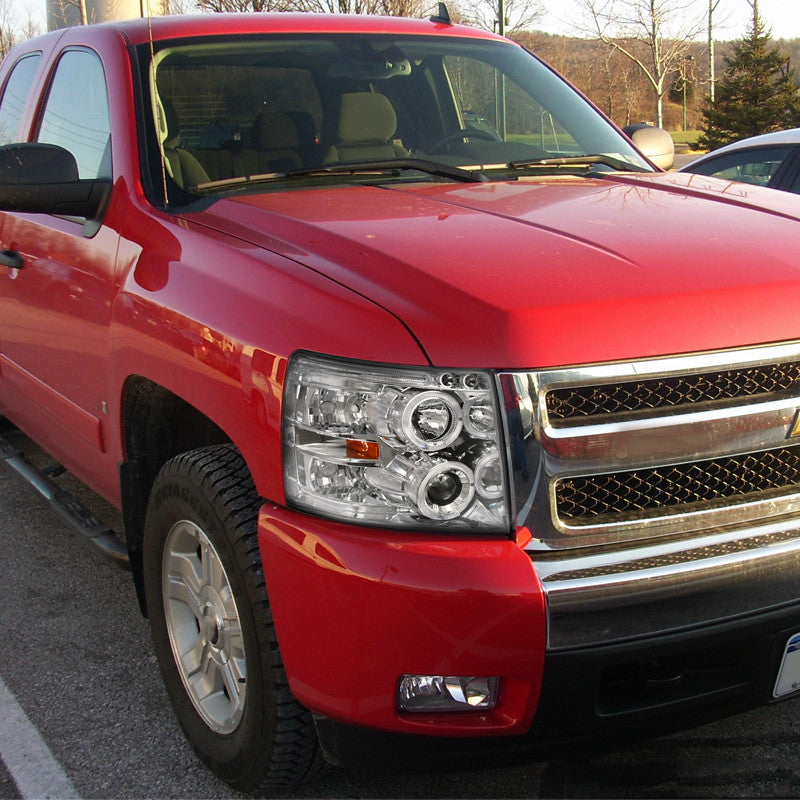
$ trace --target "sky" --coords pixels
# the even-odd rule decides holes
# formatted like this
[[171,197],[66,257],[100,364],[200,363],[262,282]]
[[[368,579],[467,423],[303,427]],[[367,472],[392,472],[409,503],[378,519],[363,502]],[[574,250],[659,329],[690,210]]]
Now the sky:
[[[787,39],[800,38],[800,0],[759,0],[759,11],[765,26],[769,27],[774,38],[783,38]],[[745,35],[752,17],[752,9],[747,0],[721,0],[714,17],[716,34],[715,38],[727,40],[739,38]],[[575,28],[569,24],[580,19],[580,13],[576,10],[578,5],[575,0],[539,0],[548,11],[545,18],[540,20],[534,27],[552,33],[573,34]],[[695,0],[699,13],[707,14],[708,4],[705,0]]]
[[[759,0],[759,8],[764,22],[771,30],[774,38],[800,38],[800,0]],[[716,15],[717,39],[737,39],[745,34],[752,12],[748,0],[721,0]],[[537,0],[549,12],[534,27],[551,33],[576,34],[574,26],[570,24],[580,19],[576,0]],[[24,25],[29,16],[44,32],[45,26],[45,0],[9,0],[12,11],[20,28]],[[695,0],[701,14],[708,6],[706,0]]]

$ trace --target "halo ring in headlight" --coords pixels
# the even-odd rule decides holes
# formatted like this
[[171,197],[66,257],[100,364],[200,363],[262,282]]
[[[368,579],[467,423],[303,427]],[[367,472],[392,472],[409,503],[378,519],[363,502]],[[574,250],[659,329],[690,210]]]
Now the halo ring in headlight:
[[418,483],[415,494],[416,505],[422,514],[430,519],[443,520],[456,518],[469,506],[475,494],[474,472],[462,463],[453,461],[441,461],[428,470]]
[[414,395],[404,406],[400,422],[402,436],[412,445],[423,451],[428,452],[440,450],[453,444],[460,434],[463,426],[460,403],[452,396],[440,391],[425,391]]
[[489,449],[472,465],[475,476],[475,485],[477,493],[482,497],[491,500],[500,499],[504,493],[502,470],[499,453],[494,449]]
[[464,429],[472,436],[479,439],[487,439],[494,438],[496,434],[496,422],[494,408],[490,398],[484,395],[470,398],[464,405],[462,413]]

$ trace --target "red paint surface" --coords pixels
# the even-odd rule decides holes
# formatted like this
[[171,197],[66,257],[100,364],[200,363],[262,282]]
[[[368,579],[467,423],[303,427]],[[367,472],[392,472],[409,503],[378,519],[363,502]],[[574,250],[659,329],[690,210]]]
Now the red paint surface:
[[[472,735],[524,733],[532,721],[542,677],[546,629],[543,595],[530,558],[512,541],[400,534],[336,524],[268,505],[263,508],[259,523],[259,542],[276,623],[276,631],[293,693],[308,707],[337,719],[400,732],[423,732],[430,735]],[[501,676],[500,702],[495,710],[481,714],[434,715],[399,713],[395,707],[397,687],[402,674]]]

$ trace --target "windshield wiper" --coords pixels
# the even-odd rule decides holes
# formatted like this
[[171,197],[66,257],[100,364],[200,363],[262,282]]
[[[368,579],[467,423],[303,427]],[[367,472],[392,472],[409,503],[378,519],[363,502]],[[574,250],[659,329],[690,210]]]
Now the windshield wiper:
[[489,179],[480,171],[465,169],[424,159],[410,158],[400,158],[388,160],[333,164],[310,168],[243,176],[201,183],[190,187],[190,191],[201,191],[217,189],[234,188],[251,184],[287,181],[333,175],[359,175],[395,173],[399,175],[401,171],[414,170],[460,182],[485,182]]
[[551,157],[509,162],[508,167],[513,169],[542,168],[577,168],[584,167],[587,171],[592,169],[599,164],[605,165],[620,171],[649,172],[650,170],[643,166],[637,165],[611,155],[601,154],[564,157]]

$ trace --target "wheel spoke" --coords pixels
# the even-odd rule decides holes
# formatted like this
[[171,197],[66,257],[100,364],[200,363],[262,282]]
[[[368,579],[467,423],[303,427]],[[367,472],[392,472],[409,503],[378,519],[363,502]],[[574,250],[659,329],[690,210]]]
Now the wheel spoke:
[[227,641],[228,645],[226,649],[229,659],[244,659],[244,644],[242,631],[237,618],[236,620],[226,621]]
[[190,580],[184,575],[169,574],[168,579],[168,591],[167,595],[168,599],[184,604],[191,610],[195,617],[199,620],[201,611],[202,602],[200,598],[199,588],[196,584],[196,575]]
[[198,669],[195,675],[196,683],[203,688],[203,693],[198,692],[198,696],[201,702],[206,698],[219,690],[220,683],[219,666],[215,661],[209,647],[205,645],[202,652]]
[[200,544],[201,558],[201,578],[203,586],[208,586],[218,591],[223,584],[227,585],[227,580],[224,579],[224,575],[219,558],[215,550],[209,541],[203,536]]
[[193,679],[197,674],[202,672],[203,666],[203,662],[206,649],[206,645],[198,635],[188,649],[184,651],[181,657],[181,667],[184,675],[189,679]]
[[240,683],[238,671],[232,662],[228,662],[222,665],[219,672],[222,681],[227,691],[227,695],[234,709],[243,704],[244,683]]

